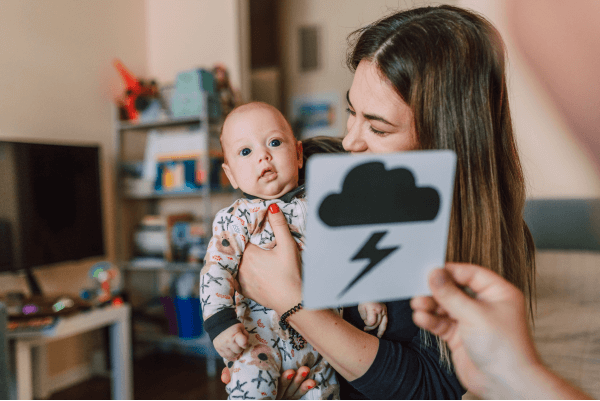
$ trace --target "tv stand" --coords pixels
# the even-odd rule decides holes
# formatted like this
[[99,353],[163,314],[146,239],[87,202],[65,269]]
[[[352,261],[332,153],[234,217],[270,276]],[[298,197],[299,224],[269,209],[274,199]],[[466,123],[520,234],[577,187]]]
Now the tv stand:
[[[131,314],[130,306],[126,304],[116,306],[98,307],[86,312],[82,312],[66,317],[60,318],[52,328],[35,333],[20,333],[8,332],[7,337],[12,343],[16,381],[16,385],[13,389],[13,399],[23,399],[30,400],[34,398],[33,387],[33,372],[39,372],[40,368],[32,357],[32,352],[34,348],[42,347],[49,342],[105,327],[109,327],[109,338],[112,384],[112,399],[133,400],[131,336],[131,328],[130,324]],[[37,376],[36,379],[43,379]]]
[[27,268],[26,270],[25,268],[26,274],[26,276],[27,284],[32,296],[41,296],[43,295],[41,289],[37,280],[33,274],[31,269]]

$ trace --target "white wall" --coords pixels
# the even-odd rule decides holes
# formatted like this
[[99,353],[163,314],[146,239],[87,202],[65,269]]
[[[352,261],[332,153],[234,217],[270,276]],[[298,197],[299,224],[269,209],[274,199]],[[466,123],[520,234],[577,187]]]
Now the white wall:
[[239,0],[179,0],[175,1],[155,0],[146,0],[147,14],[146,28],[147,34],[148,70],[149,77],[157,79],[159,83],[173,82],[178,72],[200,67],[211,69],[217,63],[222,63],[228,68],[232,85],[239,89],[242,85],[242,52],[240,39],[243,27],[240,22],[245,4]]

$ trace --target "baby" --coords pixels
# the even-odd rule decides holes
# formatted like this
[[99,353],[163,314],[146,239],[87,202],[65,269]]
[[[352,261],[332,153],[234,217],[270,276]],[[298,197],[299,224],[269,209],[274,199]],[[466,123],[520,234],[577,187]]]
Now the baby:
[[[304,239],[306,223],[306,201],[304,197],[304,186],[298,186],[299,170],[304,163],[302,142],[296,140],[289,124],[277,109],[264,103],[254,102],[236,108],[227,117],[222,128],[221,143],[225,158],[223,168],[233,187],[242,189],[245,197],[217,213],[202,272],[200,293],[204,326],[220,355],[225,358],[231,374],[231,380],[226,388],[230,398],[276,398],[278,379],[282,371],[307,366],[311,368],[309,377],[319,384],[306,394],[302,399],[339,399],[339,388],[333,368],[308,344],[298,347],[297,338],[279,325],[279,316],[272,310],[262,306],[234,291],[234,280],[237,276],[238,266],[247,243],[255,244],[264,249],[273,249],[276,244],[267,216],[267,208],[275,203],[283,212],[288,221],[290,230],[301,251],[304,247]],[[387,321],[385,304],[366,303],[358,306],[369,331],[380,325],[377,335],[382,336]]]

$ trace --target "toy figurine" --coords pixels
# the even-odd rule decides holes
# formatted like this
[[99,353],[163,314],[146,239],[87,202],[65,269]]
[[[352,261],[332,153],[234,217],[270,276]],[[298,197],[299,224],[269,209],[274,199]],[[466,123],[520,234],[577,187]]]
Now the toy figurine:
[[109,262],[99,262],[92,266],[88,274],[89,277],[94,280],[96,289],[83,289],[80,294],[82,299],[98,303],[103,303],[111,300],[113,293],[118,291],[112,285],[114,280],[118,275],[119,271]]
[[153,80],[147,83],[135,77],[119,60],[115,59],[113,64],[120,74],[126,86],[126,90],[124,98],[118,102],[120,107],[120,116],[122,120],[137,120],[140,113],[147,109],[152,103],[155,100],[159,102],[163,110],[167,110],[162,99],[156,82]]
[[229,78],[228,72],[226,68],[223,64],[216,64],[213,69],[213,74],[216,81],[217,93],[220,99],[221,105],[221,109],[223,117],[227,115],[235,107],[241,104],[240,94],[232,88]]

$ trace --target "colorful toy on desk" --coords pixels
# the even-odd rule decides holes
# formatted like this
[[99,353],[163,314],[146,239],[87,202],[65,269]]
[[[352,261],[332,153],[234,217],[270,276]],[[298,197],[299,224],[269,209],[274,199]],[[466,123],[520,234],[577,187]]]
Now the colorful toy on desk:
[[54,312],[58,312],[65,309],[73,307],[75,304],[73,300],[69,298],[63,297],[59,299],[53,304],[52,308]]
[[100,262],[93,265],[90,269],[88,276],[93,280],[97,287],[92,289],[86,288],[81,290],[80,295],[82,299],[99,303],[103,303],[111,300],[112,296],[112,283],[118,275],[118,270],[110,262]]
[[38,312],[39,310],[38,306],[34,304],[28,304],[23,306],[22,312],[24,315],[28,315],[33,314]]

